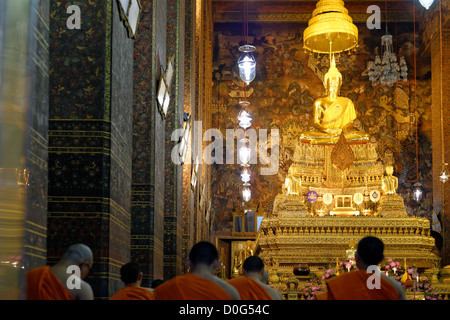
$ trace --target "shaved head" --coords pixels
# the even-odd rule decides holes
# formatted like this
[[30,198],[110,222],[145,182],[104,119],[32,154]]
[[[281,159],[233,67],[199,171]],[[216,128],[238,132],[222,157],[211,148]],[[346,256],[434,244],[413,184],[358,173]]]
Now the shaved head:
[[62,257],[62,260],[77,265],[81,264],[85,262],[92,264],[93,260],[93,255],[91,249],[87,246],[83,244],[79,243],[80,244],[75,244],[69,247]]

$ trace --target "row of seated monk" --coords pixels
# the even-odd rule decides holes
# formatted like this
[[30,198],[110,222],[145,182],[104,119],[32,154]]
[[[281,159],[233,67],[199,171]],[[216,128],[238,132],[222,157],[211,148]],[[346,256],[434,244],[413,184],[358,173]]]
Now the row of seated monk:
[[[187,273],[164,281],[160,280],[152,282],[152,288],[141,287],[143,273],[139,265],[134,262],[127,263],[120,269],[121,279],[125,286],[113,295],[109,300],[283,300],[282,294],[267,284],[267,272],[264,268],[264,264],[259,256],[250,256],[243,262],[243,275],[229,280],[224,280],[214,275],[219,265],[219,256],[217,248],[209,242],[203,241],[194,245],[189,254],[188,264],[191,271]],[[93,300],[94,296],[91,286],[84,280],[92,268],[93,258],[90,248],[82,244],[75,244],[68,249],[58,263],[51,267],[47,266],[30,270],[27,274],[27,300]],[[360,240],[355,254],[355,258],[358,270],[328,279],[326,292],[316,295],[315,299],[320,300],[405,300],[405,293],[398,282],[380,273],[380,286],[371,287],[367,285],[371,272],[367,272],[367,268],[371,265],[378,265],[384,258],[384,243],[378,238],[369,236]],[[79,287],[69,285],[75,283],[72,275],[67,273],[68,267],[74,265],[79,266]]]

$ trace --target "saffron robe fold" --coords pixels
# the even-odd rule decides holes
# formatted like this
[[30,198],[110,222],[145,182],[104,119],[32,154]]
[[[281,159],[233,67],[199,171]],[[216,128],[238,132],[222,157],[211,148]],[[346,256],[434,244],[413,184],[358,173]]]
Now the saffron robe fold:
[[155,300],[154,297],[151,292],[147,289],[139,287],[131,286],[129,286],[121,289],[108,300]]
[[265,289],[265,288],[256,281],[251,278],[245,276],[242,276],[226,281],[238,290],[241,300],[273,300],[269,293]]
[[334,277],[326,281],[328,300],[399,300],[399,294],[393,285],[386,279],[384,279],[380,274],[380,289],[375,288],[369,289],[367,285],[367,280],[373,273],[368,273],[364,270],[357,270]]
[[155,300],[231,300],[230,295],[222,288],[213,282],[204,278],[188,272],[187,274],[179,276],[165,282],[156,288],[154,290],[154,294]]
[[328,129],[341,129],[350,124],[356,119],[356,112],[353,104],[351,100],[347,98],[343,97],[337,97],[335,101],[329,105],[323,113],[323,118],[320,124]]
[[63,285],[60,281],[50,270],[50,266],[45,266],[39,268],[33,269],[27,272],[26,277],[26,283],[27,287],[26,291],[28,300],[73,300],[73,298],[67,289]]

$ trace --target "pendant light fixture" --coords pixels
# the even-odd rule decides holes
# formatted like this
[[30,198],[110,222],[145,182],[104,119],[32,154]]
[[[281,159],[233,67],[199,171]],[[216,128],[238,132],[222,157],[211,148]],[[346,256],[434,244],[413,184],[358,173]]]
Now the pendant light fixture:
[[241,106],[241,111],[238,116],[239,126],[245,129],[249,128],[251,125],[251,121],[252,119],[250,115],[246,110],[246,106],[247,107],[251,104],[247,101],[240,101],[239,103]]
[[240,149],[239,150],[239,159],[241,163],[242,166],[249,166],[249,163],[251,155],[251,151],[249,145],[249,141],[250,141],[247,136],[240,140],[240,141],[242,145]]
[[419,202],[423,199],[422,198],[423,193],[421,188],[422,184],[418,182],[414,184],[413,196],[415,201],[418,202]]
[[441,182],[445,183],[449,179],[449,175],[447,171],[446,172],[446,167],[448,164],[449,163],[444,163],[442,166],[442,170],[440,176],[439,175]]
[[248,0],[243,0],[243,38],[245,44],[239,47],[239,51],[242,53],[238,61],[239,75],[242,81],[244,81],[248,85],[255,79],[256,73],[256,60],[253,55],[253,52],[257,49],[253,46],[248,44]]
[[241,178],[242,182],[246,183],[250,181],[251,174],[250,173],[250,169],[249,171],[248,167],[246,167],[242,170],[241,174]]
[[419,0],[420,3],[427,11],[432,4],[433,4],[434,0]]
[[387,2],[385,2],[386,22],[386,34],[381,37],[381,58],[378,54],[373,61],[369,61],[367,67],[369,79],[372,83],[372,86],[376,86],[381,83],[381,85],[387,85],[391,87],[397,82],[400,81],[407,82],[407,70],[408,70],[406,62],[403,56],[399,57],[401,61],[397,62],[397,57],[393,49],[393,42],[392,35],[388,34],[387,9]]
[[255,79],[256,73],[256,61],[252,53],[257,49],[254,46],[246,44],[238,48],[242,53],[238,61],[239,75],[242,81],[244,81],[248,85]]
[[439,30],[440,44],[440,58],[441,62],[440,75],[440,125],[441,133],[440,131],[441,137],[441,154],[442,168],[441,172],[440,177],[441,182],[446,183],[449,177],[449,175],[445,167],[449,164],[445,162],[445,148],[443,114],[443,67],[443,63],[442,30],[442,9],[441,0],[439,0],[439,24],[440,32]]
[[248,187],[244,187],[242,193],[243,199],[246,203],[247,202],[251,199],[251,191]]
[[[422,185],[419,181],[419,169],[418,146],[418,120],[416,116],[415,123],[415,133],[416,155],[416,182],[413,189],[413,197],[416,202],[420,202],[422,198],[422,191],[421,187]],[[417,74],[416,51],[416,45],[415,36],[416,32],[415,28],[416,24],[415,17],[415,1],[414,1],[413,5],[414,17],[414,35],[413,33],[414,41],[414,84],[415,88],[414,92],[415,106],[415,115],[417,112]]]

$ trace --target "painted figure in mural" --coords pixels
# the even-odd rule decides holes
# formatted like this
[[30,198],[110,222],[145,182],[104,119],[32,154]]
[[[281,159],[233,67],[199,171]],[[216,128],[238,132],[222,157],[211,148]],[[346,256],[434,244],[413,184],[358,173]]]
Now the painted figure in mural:
[[382,189],[384,194],[396,194],[396,191],[398,187],[398,178],[394,176],[393,175],[393,167],[391,166],[387,166],[386,169],[386,176],[383,177],[382,185]]
[[343,130],[347,141],[369,141],[369,135],[364,132],[353,130],[353,122],[356,118],[356,113],[354,105],[352,101],[345,97],[340,97],[339,93],[342,82],[342,76],[336,67],[334,56],[332,56],[331,65],[324,77],[324,85],[327,90],[327,97],[317,99],[314,103],[313,117],[314,125],[317,131],[304,132],[300,138],[302,141],[306,140],[312,143],[322,144],[323,143],[335,143]]

